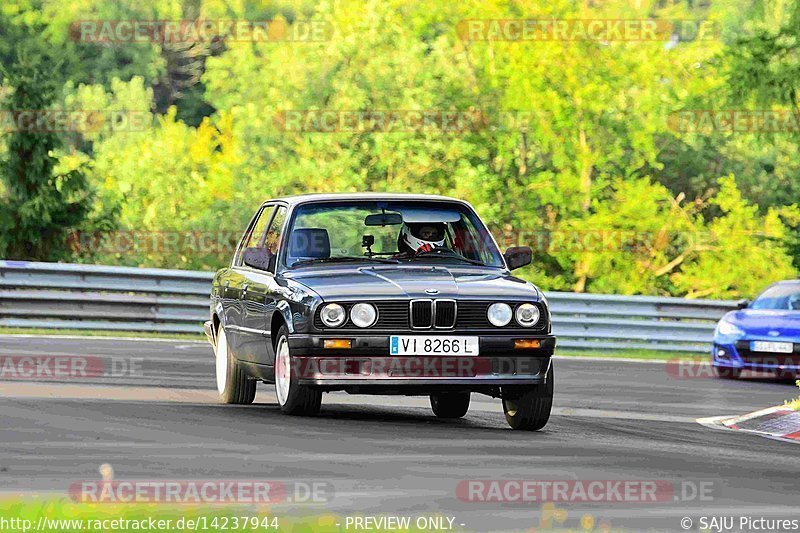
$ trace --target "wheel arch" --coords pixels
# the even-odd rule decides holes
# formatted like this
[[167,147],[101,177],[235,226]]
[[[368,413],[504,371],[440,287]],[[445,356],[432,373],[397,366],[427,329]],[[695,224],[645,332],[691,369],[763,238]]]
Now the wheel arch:
[[278,332],[281,326],[285,326],[290,334],[294,331],[291,312],[289,305],[286,301],[281,301],[277,304],[275,312],[272,315],[270,327],[270,337],[274,348],[276,347]]

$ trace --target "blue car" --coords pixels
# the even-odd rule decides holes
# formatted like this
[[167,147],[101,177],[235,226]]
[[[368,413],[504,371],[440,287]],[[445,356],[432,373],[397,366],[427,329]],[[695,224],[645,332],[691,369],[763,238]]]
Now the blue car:
[[718,377],[734,379],[740,377],[743,369],[773,371],[779,375],[797,375],[800,371],[800,280],[788,280],[772,284],[751,302],[744,300],[740,302],[738,310],[729,312],[719,321],[715,331],[712,352],[712,364]]

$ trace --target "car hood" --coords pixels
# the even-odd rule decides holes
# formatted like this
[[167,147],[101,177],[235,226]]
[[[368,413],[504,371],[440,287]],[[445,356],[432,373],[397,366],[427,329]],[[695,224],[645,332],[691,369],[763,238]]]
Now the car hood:
[[[498,269],[467,268],[419,265],[396,267],[392,266],[346,267],[302,269],[285,273],[287,277],[307,286],[327,301],[348,300],[410,298],[460,298],[500,300],[505,299],[526,299],[538,302],[543,296],[533,284]],[[438,289],[438,293],[425,292]]]
[[766,335],[770,336],[768,332],[777,331],[782,336],[786,335],[793,336],[800,336],[800,311],[780,310],[767,310],[745,309],[730,312],[725,316],[725,320],[739,327],[749,334],[756,335]]

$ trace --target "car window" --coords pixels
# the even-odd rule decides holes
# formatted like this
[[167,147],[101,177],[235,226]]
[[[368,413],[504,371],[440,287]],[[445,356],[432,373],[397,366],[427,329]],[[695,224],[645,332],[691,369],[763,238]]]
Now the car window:
[[287,207],[279,206],[266,234],[264,244],[273,255],[276,255],[279,249],[282,232],[287,213]]
[[237,267],[242,265],[242,252],[246,247],[257,247],[264,234],[266,227],[269,222],[275,207],[271,205],[269,205],[262,208],[258,214],[254,223],[252,223],[247,233],[244,235],[239,247],[234,263]]
[[800,284],[792,283],[784,283],[771,286],[762,292],[750,306],[753,309],[790,310],[800,310]]
[[246,247],[258,247],[262,246],[266,228],[274,210],[274,206],[267,206],[264,210],[253,228],[253,230],[250,235],[247,242]]
[[371,227],[366,227],[363,222],[368,215],[380,213],[374,209],[355,206],[335,209],[303,209],[295,220],[294,229],[302,229],[321,228],[327,230],[332,256],[346,256],[361,255],[365,252],[362,246],[363,235],[370,235],[374,236],[374,243],[371,248],[374,253],[385,255],[398,252],[397,241],[400,227],[391,225]]
[[[291,226],[292,240],[285,258],[286,266],[307,264],[308,260],[333,262],[339,258],[352,261],[362,258],[369,260],[429,262],[440,264],[445,261],[463,264],[464,260],[495,267],[503,266],[502,258],[488,231],[472,211],[460,204],[406,201],[367,201],[354,200],[302,205],[295,210]],[[435,242],[438,249],[435,253],[415,255],[408,250],[419,250],[427,242]]]

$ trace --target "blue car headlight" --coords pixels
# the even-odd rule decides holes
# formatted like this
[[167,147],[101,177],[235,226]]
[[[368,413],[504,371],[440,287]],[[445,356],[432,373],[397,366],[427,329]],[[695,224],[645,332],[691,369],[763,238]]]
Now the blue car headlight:
[[746,334],[742,329],[731,323],[723,319],[724,320],[720,320],[716,328],[715,336],[720,335],[725,336],[742,337]]

